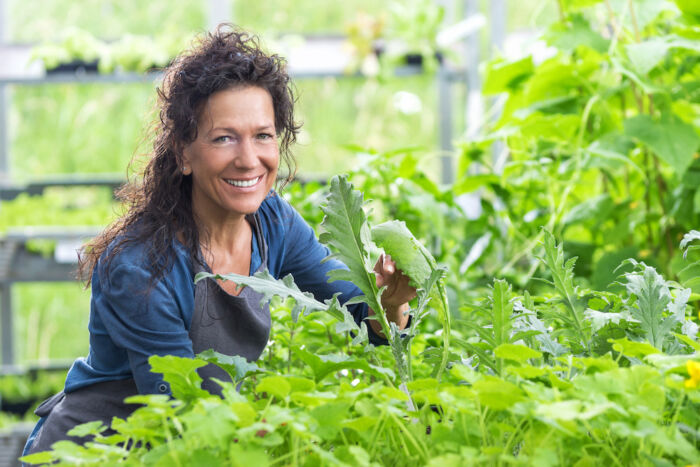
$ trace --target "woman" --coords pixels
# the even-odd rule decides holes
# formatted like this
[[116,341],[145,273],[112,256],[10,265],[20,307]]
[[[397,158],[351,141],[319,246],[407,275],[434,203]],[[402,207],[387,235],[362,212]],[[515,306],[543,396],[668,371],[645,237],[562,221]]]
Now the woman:
[[[192,281],[197,272],[252,274],[266,268],[277,278],[292,273],[298,286],[322,300],[340,291],[343,302],[361,293],[349,282],[327,282],[327,271],[345,266],[336,261],[320,262],[329,252],[317,242],[313,231],[274,190],[281,155],[292,175],[294,165],[290,150],[300,126],[294,121],[294,97],[282,58],[262,52],[256,39],[225,25],[177,58],[165,71],[163,82],[158,91],[160,114],[153,151],[140,184],[125,187],[120,194],[129,202],[128,212],[82,249],[81,272],[91,271],[90,349],[87,358],[77,359],[68,372],[64,391],[43,403],[36,412],[41,418],[27,442],[25,454],[46,450],[61,438],[83,441],[66,435],[71,428],[87,421],[102,420],[108,427],[113,416],[126,417],[135,409],[122,401],[133,394],[170,394],[170,389],[160,374],[151,373],[148,358],[152,355],[173,355],[190,358],[207,348],[256,361],[267,342],[271,325],[268,306],[260,307],[260,295],[246,287],[238,294],[234,282]],[[381,298],[389,320],[404,328],[409,318],[404,314],[415,291],[389,257],[381,257],[375,268],[378,286],[388,286]],[[215,393],[219,387],[208,378],[225,376],[210,365],[202,370],[205,388]],[[373,312],[362,303],[348,307],[358,324]],[[370,320],[370,341],[383,343],[377,321]]]

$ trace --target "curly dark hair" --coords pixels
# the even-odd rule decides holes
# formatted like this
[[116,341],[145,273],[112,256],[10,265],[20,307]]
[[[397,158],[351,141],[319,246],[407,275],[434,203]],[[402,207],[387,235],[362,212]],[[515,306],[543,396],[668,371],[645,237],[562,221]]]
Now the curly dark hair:
[[284,185],[294,177],[296,165],[290,149],[301,126],[294,119],[295,93],[283,58],[263,51],[257,38],[229,24],[222,24],[213,32],[205,34],[195,41],[191,47],[173,60],[165,69],[162,84],[157,88],[159,120],[155,122],[153,147],[142,175],[137,182],[131,182],[117,191],[117,196],[126,203],[127,212],[84,246],[80,251],[79,274],[89,285],[98,260],[106,253],[106,265],[110,264],[114,255],[130,243],[145,243],[147,253],[146,261],[153,274],[152,281],[159,279],[170,268],[175,256],[173,242],[177,237],[188,249],[192,261],[201,263],[199,256],[199,236],[192,210],[192,177],[183,175],[181,168],[183,149],[197,138],[198,119],[200,111],[210,96],[218,91],[243,86],[256,86],[267,90],[272,98],[276,130],[279,141],[281,159],[289,169]]

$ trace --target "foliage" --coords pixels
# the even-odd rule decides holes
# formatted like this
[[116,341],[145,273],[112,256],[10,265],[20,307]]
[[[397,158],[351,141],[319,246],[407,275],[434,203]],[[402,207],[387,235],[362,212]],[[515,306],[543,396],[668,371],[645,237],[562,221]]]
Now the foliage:
[[35,370],[30,373],[28,377],[18,374],[9,374],[0,376],[0,406],[6,404],[30,401],[31,402],[38,402],[49,397],[62,389],[65,379],[65,371],[55,371]]
[[[541,239],[543,226],[563,239],[564,257],[579,256],[573,274],[590,279],[596,287],[615,287],[611,268],[627,257],[635,257],[692,287],[688,277],[679,277],[683,264],[675,247],[684,233],[696,227],[700,221],[698,136],[697,125],[700,109],[698,97],[698,53],[700,49],[697,19],[688,15],[681,17],[672,3],[649,0],[559,1],[560,21],[553,23],[543,37],[551,48],[548,57],[528,55],[511,60],[499,58],[486,64],[484,93],[499,96],[500,116],[478,135],[463,143],[457,194],[479,192],[484,216],[492,226],[503,225],[501,236],[493,235],[483,261],[488,262],[496,253],[510,259],[497,272],[511,276],[522,287],[532,275],[533,248]],[[502,152],[491,155],[494,141]]]
[[184,49],[192,41],[192,36],[182,35],[167,36],[161,35],[156,39],[149,36],[128,34],[123,36],[118,40],[108,42],[100,40],[85,30],[75,28],[63,30],[63,38],[57,42],[53,41],[44,43],[34,48],[32,54],[32,59],[41,60],[48,71],[56,69],[62,65],[75,64],[80,61],[84,65],[94,63],[101,73],[122,72],[146,72],[153,69],[165,67],[178,52]]
[[108,189],[94,188],[61,188],[55,187],[46,189],[43,196],[29,196],[24,192],[10,202],[3,202],[0,212],[0,232],[4,233],[9,229],[31,226],[92,226],[99,227],[105,225],[114,219],[119,210],[119,206],[113,199]]
[[[114,419],[109,428],[96,421],[75,428],[72,434],[93,436],[83,447],[67,441],[55,442],[52,450],[23,458],[34,463],[87,464],[126,462],[136,464],[247,463],[326,464],[330,465],[508,463],[566,465],[582,460],[621,464],[693,463],[700,455],[697,436],[700,431],[696,319],[687,315],[690,290],[663,279],[653,268],[630,259],[632,270],[622,275],[620,295],[573,286],[574,258],[564,262],[562,248],[551,233],[545,230],[543,263],[551,270],[550,293],[516,295],[507,281],[497,279],[483,304],[464,308],[457,329],[465,333],[444,349],[451,362],[440,379],[433,377],[435,364],[429,346],[434,336],[417,333],[413,326],[405,336],[391,328],[388,349],[366,345],[367,330],[359,330],[336,297],[322,304],[298,289],[290,276],[278,281],[264,273],[252,277],[199,275],[198,279],[226,278],[264,293],[273,303],[274,325],[271,342],[259,362],[253,363],[207,351],[195,359],[153,356],[151,368],[171,384],[174,399],[156,395],[133,396],[129,401],[144,404],[126,420]],[[370,253],[371,231],[363,210],[363,196],[342,177],[335,177],[330,185],[321,237],[350,268],[334,278],[353,281],[366,289],[364,299],[384,320],[379,291],[373,281]],[[377,225],[375,237],[421,288],[412,320],[425,318],[424,307],[447,308],[441,298],[431,303],[431,293],[445,273],[423,246],[399,223]],[[221,365],[236,383],[221,382],[223,399],[203,391],[197,369],[209,362]],[[444,317],[442,332],[450,330]],[[303,345],[293,343],[295,333]]]

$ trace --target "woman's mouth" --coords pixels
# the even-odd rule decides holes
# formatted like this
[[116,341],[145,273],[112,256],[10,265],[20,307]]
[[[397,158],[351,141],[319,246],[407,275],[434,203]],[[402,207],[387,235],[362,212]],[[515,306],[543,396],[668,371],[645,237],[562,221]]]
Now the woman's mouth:
[[246,180],[234,179],[225,179],[226,182],[231,185],[237,187],[250,187],[255,185],[261,180],[262,176],[258,176],[258,177],[251,179]]

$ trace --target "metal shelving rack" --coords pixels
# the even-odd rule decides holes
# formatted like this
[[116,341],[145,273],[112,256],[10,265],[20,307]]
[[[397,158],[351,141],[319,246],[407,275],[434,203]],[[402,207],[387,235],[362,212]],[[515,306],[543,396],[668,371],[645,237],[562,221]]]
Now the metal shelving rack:
[[[0,316],[2,356],[0,370],[15,371],[11,287],[14,282],[74,281],[74,265],[68,265],[29,253],[25,246],[31,239],[74,240],[92,236],[96,233],[93,229],[62,229],[39,230],[29,228],[7,234],[0,238]],[[102,185],[117,187],[122,180],[113,176],[70,178],[38,181],[27,185],[13,185],[10,174],[7,111],[9,104],[9,85],[38,85],[60,83],[119,83],[150,82],[158,78],[158,74],[119,73],[103,75],[95,73],[64,73],[48,74],[40,67],[32,67],[21,70],[0,67],[0,201],[12,199],[20,193],[40,193],[49,186]],[[441,65],[436,75],[439,112],[439,137],[441,152],[442,183],[450,183],[453,179],[453,161],[451,155],[453,147],[453,84],[458,83],[466,84],[470,90],[467,108],[476,105],[480,99],[477,67],[479,55],[473,52],[479,48],[477,29],[462,33],[465,44],[466,68],[457,70],[446,64]],[[305,48],[288,56],[290,72],[295,79],[348,76],[344,71],[349,60],[342,48],[344,37],[310,38],[306,40]],[[2,58],[14,54],[14,61],[28,61],[30,46],[7,45],[7,22],[6,1],[0,0],[0,64],[10,62]],[[231,0],[207,0],[209,9],[209,26],[213,27],[223,21],[230,21]],[[498,18],[505,15],[505,0],[495,0],[491,2],[491,15]],[[478,0],[462,0],[465,16],[478,14]],[[437,0],[447,8],[446,22],[453,18],[454,3],[450,0]],[[409,66],[396,70],[399,75],[421,73],[420,67]],[[502,37],[504,33],[501,21],[496,30],[492,27],[492,37]]]

